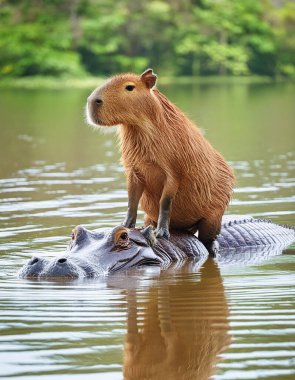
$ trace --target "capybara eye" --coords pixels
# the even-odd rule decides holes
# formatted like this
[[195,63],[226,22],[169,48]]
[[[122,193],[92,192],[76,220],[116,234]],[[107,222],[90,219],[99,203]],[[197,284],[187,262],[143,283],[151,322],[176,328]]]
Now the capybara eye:
[[125,240],[127,240],[128,236],[129,235],[125,232],[124,232],[120,235],[120,239]]
[[134,85],[128,85],[124,88],[128,91],[133,91],[135,87]]

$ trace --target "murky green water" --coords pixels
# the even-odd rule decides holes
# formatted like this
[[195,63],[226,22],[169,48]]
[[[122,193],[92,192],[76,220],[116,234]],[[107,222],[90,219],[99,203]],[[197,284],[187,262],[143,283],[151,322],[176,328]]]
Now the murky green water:
[[[294,257],[295,247],[258,264],[224,266],[219,269],[211,259],[196,273],[186,268],[159,273],[149,270],[134,271],[127,277],[123,274],[94,281],[61,283],[25,281],[17,278],[16,273],[26,260],[34,254],[52,256],[64,248],[74,225],[82,224],[91,229],[119,224],[125,214],[127,197],[123,170],[118,163],[119,157],[115,135],[103,135],[93,131],[84,124],[82,115],[86,97],[91,90],[73,90],[64,91],[0,90],[0,221],[1,225],[0,322],[0,376],[5,378],[38,379],[123,379],[128,380],[167,379],[236,379],[293,379],[295,375]],[[294,190],[295,184],[295,86],[291,84],[215,85],[163,86],[163,91],[189,114],[205,130],[207,138],[222,152],[235,168],[238,180],[234,197],[229,212],[269,218],[279,223],[295,224]]]

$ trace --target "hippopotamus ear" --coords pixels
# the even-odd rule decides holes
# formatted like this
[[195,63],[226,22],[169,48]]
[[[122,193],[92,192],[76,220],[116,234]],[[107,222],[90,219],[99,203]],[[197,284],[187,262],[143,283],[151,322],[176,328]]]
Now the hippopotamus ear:
[[154,74],[152,69],[148,68],[150,69],[145,70],[141,75],[141,79],[146,85],[149,89],[152,89],[156,84],[157,79],[157,75]]

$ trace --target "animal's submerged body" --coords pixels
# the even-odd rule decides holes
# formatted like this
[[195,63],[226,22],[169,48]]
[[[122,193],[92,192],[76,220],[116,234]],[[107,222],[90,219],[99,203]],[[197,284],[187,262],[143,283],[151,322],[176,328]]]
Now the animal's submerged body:
[[168,228],[198,230],[200,240],[206,244],[212,242],[220,230],[221,218],[230,199],[233,187],[234,177],[231,169],[224,159],[209,143],[202,135],[199,129],[186,117],[184,113],[168,100],[161,92],[154,88],[157,78],[150,69],[140,76],[133,74],[125,74],[111,78],[101,87],[94,91],[88,100],[88,116],[92,124],[109,126],[120,124],[119,131],[122,154],[122,162],[126,171],[128,194],[128,212],[124,225],[128,227],[134,227],[136,221],[137,209],[139,203],[146,214],[145,223],[157,225],[157,237],[169,236]]
[[[72,233],[72,238],[67,250],[60,255],[51,258],[39,257],[34,257],[21,269],[19,276],[25,278],[71,278],[98,277],[102,275],[132,268],[138,268],[144,266],[156,266],[162,269],[167,269],[171,266],[181,267],[188,258],[192,259],[192,268],[196,271],[208,256],[208,252],[203,244],[192,233],[184,231],[172,231],[170,240],[162,239],[154,240],[154,235],[151,226],[144,229],[127,229],[123,226],[118,226],[110,229],[102,228],[97,231],[90,231],[78,225]],[[219,249],[215,260],[220,264],[232,264],[237,263],[241,265],[260,261],[268,257],[279,254],[295,241],[295,232],[292,227],[282,226],[263,220],[259,220],[248,217],[232,216],[223,217],[221,232],[217,238]]]

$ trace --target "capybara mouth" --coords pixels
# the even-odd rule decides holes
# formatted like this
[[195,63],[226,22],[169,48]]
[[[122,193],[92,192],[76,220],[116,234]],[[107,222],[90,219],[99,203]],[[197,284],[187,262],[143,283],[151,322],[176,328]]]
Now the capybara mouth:
[[91,114],[91,112],[87,112],[87,123],[92,126],[96,128],[101,127],[111,127],[114,125],[109,123],[108,123],[104,121],[100,118],[99,118],[97,114],[93,111]]
[[106,124],[104,123],[103,123],[101,119],[96,115],[93,116],[94,123],[98,126],[103,126]]
[[85,109],[86,116],[86,120],[88,124],[95,127],[102,126],[103,124],[102,122],[95,111],[93,110],[91,105],[87,103]]

